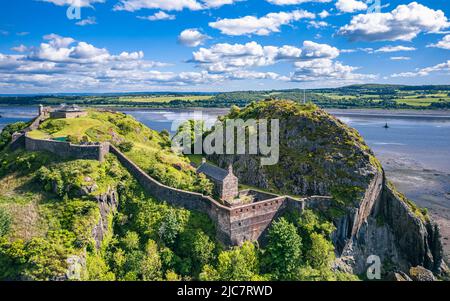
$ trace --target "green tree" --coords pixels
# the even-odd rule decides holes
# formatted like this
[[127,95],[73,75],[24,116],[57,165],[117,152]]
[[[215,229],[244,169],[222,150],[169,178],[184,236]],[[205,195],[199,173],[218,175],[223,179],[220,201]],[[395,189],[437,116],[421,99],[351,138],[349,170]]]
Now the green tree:
[[182,279],[178,274],[171,270],[170,270],[166,272],[166,280],[169,281],[181,281]]
[[174,244],[177,237],[183,228],[183,224],[177,215],[176,210],[169,210],[167,214],[164,217],[158,231],[159,236],[162,241],[166,244],[170,246]]
[[214,242],[201,230],[195,230],[189,229],[188,231],[184,231],[180,236],[177,252],[184,257],[192,260],[192,273],[197,275],[201,270],[203,266],[212,262],[215,257],[215,250],[216,246]]
[[142,262],[142,277],[144,281],[156,281],[162,279],[162,273],[161,269],[162,265],[160,256],[158,252],[158,247],[155,241],[149,240],[146,246],[146,254]]
[[318,269],[326,268],[330,268],[332,264],[335,259],[334,248],[333,244],[329,241],[322,235],[317,233],[312,233],[310,237],[311,239],[311,247],[305,255],[305,261],[312,267]]
[[200,280],[211,281],[221,280],[224,281],[252,281],[261,280],[264,278],[259,275],[259,261],[257,251],[253,243],[249,242],[245,242],[241,247],[236,247],[230,250],[226,251],[220,253],[218,258],[217,269],[209,265],[204,266],[202,273],[200,275]]
[[334,225],[327,221],[323,221],[311,210],[305,210],[299,218],[297,222],[297,226],[298,226],[301,237],[308,236],[313,233],[321,234],[326,237],[328,237],[332,234],[335,229]]
[[139,239],[139,235],[135,232],[130,231],[125,234],[126,235],[122,238],[121,242],[124,247],[126,251],[131,251],[139,249],[140,243]]
[[264,260],[266,271],[272,273],[275,278],[279,280],[291,280],[295,278],[295,275],[301,263],[302,247],[302,241],[295,226],[284,218],[281,219],[273,223],[268,233],[268,243],[264,254],[266,259]]
[[86,269],[87,271],[86,280],[93,281],[115,281],[115,275],[111,272],[109,267],[102,256],[99,254],[88,254],[86,261]]

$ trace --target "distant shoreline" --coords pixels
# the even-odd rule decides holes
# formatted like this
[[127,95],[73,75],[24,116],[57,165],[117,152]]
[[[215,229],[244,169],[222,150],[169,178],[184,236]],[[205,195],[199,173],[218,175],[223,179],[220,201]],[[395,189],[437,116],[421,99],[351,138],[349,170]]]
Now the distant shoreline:
[[[422,118],[445,119],[450,119],[450,110],[444,110],[440,109],[430,110],[392,109],[374,108],[350,108],[346,109],[332,108],[323,108],[324,110],[333,115],[356,117],[380,117],[411,118]],[[219,107],[150,107],[152,106],[144,107],[112,106],[108,106],[88,105],[87,107],[102,109],[107,109],[121,111],[137,111],[141,110],[162,111],[166,110],[169,111],[193,111],[197,110],[210,111],[221,111],[226,112],[231,108]],[[16,105],[0,104],[0,110],[3,108],[37,108],[37,105]]]
[[384,117],[409,118],[407,119],[416,118],[421,118],[444,119],[450,119],[450,110],[422,110],[424,111],[405,109],[366,109],[362,108],[356,109],[331,109],[326,108],[325,110],[331,114],[335,115],[346,116],[371,117]]

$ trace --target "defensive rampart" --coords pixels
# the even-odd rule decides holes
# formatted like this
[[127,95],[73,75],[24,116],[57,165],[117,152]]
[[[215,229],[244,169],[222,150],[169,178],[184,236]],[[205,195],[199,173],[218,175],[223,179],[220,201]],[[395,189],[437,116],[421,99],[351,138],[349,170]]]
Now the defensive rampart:
[[50,140],[38,139],[30,138],[26,132],[24,135],[24,145],[26,150],[31,151],[47,151],[55,154],[61,157],[66,158],[93,160],[104,161],[105,155],[109,153],[109,143],[102,143],[91,145],[77,145],[67,142]]

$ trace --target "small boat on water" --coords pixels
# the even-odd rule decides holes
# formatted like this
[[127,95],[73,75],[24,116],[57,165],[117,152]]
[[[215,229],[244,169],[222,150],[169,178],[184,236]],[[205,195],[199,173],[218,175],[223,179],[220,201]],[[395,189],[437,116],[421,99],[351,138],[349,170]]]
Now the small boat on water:
[[387,122],[384,126],[385,130],[386,129],[390,128]]

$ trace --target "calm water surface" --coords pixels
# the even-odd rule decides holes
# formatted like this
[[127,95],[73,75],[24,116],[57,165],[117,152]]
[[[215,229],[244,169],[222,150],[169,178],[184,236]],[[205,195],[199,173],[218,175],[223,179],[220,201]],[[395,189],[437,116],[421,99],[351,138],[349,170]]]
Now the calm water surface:
[[[399,116],[394,112],[384,111],[374,114],[367,114],[362,111],[353,112],[330,111],[346,123],[359,131],[378,156],[382,156],[391,153],[397,154],[416,161],[426,168],[434,169],[450,173],[450,114],[446,116],[420,116],[416,114],[408,116]],[[184,109],[180,110],[168,109],[160,110],[148,109],[140,110],[124,110],[125,113],[132,115],[141,122],[158,131],[166,129],[173,133],[180,124],[189,119],[204,119],[208,125],[212,125],[218,116],[224,114],[229,110],[223,109]],[[30,120],[36,113],[37,109],[32,107],[0,107],[0,129],[9,123]],[[389,126],[388,130],[383,127],[387,122]]]

